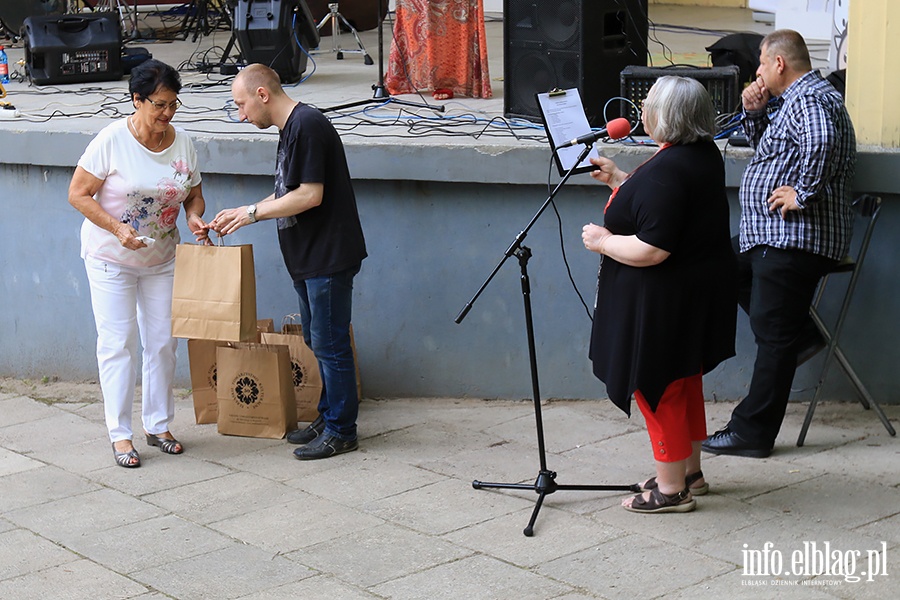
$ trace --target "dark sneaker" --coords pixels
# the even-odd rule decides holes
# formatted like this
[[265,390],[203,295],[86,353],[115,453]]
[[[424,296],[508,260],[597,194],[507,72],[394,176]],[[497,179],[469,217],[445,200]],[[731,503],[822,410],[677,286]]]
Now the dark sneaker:
[[303,429],[299,429],[289,432],[286,437],[287,441],[292,444],[296,444],[300,445],[307,444],[311,442],[321,435],[325,428],[324,418],[320,414],[310,425]]
[[300,460],[313,460],[326,458],[340,454],[358,450],[358,442],[356,438],[349,440],[343,440],[330,435],[321,435],[308,444],[300,447],[294,450],[294,457]]
[[714,454],[721,455],[728,455],[755,458],[765,458],[771,455],[772,447],[754,446],[726,427],[726,428],[711,435],[703,442],[701,446],[703,451]]

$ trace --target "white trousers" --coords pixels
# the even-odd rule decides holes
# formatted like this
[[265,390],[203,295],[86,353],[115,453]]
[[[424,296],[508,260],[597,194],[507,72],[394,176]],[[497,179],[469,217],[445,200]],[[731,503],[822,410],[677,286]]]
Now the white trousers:
[[88,256],[85,260],[97,333],[97,356],[101,388],[104,400],[105,416],[111,442],[133,438],[131,424],[138,363],[138,334],[142,348],[142,423],[146,433],[157,434],[167,432],[174,417],[173,381],[175,372],[177,340],[171,336],[171,309],[174,275],[174,260],[154,267],[131,267],[105,262]]

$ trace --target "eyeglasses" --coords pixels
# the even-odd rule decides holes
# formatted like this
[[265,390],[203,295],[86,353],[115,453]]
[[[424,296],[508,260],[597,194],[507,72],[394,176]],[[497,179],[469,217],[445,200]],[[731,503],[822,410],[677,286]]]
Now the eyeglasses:
[[155,110],[160,111],[167,109],[174,111],[176,111],[182,106],[182,102],[178,99],[174,101],[168,103],[155,101],[148,98],[144,98],[144,101],[149,102],[153,106]]

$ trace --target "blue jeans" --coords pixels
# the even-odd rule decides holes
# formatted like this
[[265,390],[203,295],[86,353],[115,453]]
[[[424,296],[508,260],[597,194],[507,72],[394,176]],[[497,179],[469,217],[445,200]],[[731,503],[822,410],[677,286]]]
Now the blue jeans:
[[298,294],[302,328],[305,341],[317,358],[323,384],[318,409],[325,422],[324,433],[345,440],[354,440],[357,435],[358,398],[355,367],[350,338],[353,279],[360,269],[360,264],[349,269],[329,275],[293,282]]

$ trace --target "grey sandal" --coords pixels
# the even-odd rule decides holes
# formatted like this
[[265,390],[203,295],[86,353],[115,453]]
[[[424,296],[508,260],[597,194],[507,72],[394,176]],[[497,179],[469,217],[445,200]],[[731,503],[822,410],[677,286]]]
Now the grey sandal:
[[161,437],[151,434],[146,434],[146,440],[148,445],[153,446],[158,446],[163,453],[170,454],[180,454],[184,452],[184,446],[177,440],[173,438],[171,439]]
[[132,450],[128,452],[118,452],[115,447],[115,443],[112,443],[112,447],[114,454],[115,461],[117,465],[126,468],[137,468],[141,466],[141,462],[140,457],[136,449],[132,448]]

